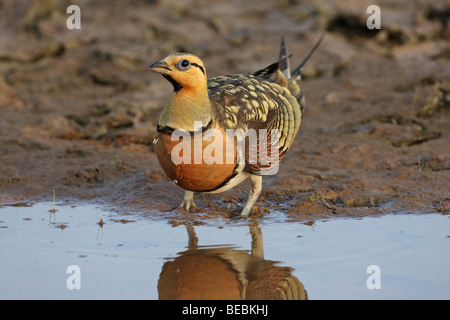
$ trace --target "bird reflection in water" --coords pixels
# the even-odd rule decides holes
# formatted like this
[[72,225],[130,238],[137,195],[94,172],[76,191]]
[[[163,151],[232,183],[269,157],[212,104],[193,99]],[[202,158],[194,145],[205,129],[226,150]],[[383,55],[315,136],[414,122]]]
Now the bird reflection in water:
[[198,246],[198,239],[192,226],[187,226],[189,240],[187,250],[178,254],[177,258],[167,262],[163,265],[158,284],[158,292],[160,300],[285,300],[307,300],[307,293],[303,285],[292,273],[293,268],[278,266],[276,261],[265,260],[263,249],[263,239],[262,232],[258,225],[249,226],[252,240],[250,253],[245,250],[240,250],[233,246],[226,245],[220,246]]

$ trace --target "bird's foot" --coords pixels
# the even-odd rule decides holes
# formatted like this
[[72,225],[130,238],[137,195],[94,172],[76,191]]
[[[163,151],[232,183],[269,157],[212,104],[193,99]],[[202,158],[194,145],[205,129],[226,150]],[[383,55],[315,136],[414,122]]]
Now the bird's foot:
[[185,194],[184,198],[179,208],[182,208],[187,211],[191,211],[196,209],[198,208],[195,204],[193,199],[193,195],[194,193],[190,191],[186,191]]
[[194,210],[198,208],[195,204],[193,200],[194,199],[187,200],[185,198],[179,208],[182,208],[187,211],[191,211]]

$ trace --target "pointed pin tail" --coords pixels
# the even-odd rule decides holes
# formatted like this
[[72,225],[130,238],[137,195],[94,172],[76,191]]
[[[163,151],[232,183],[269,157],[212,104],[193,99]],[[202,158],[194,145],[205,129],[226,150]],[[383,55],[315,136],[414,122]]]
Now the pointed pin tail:
[[290,69],[290,59],[291,55],[289,55],[285,39],[286,38],[282,37],[280,51],[280,57],[278,61],[270,65],[265,68],[252,73],[253,76],[258,76],[267,79],[269,78],[279,69],[287,79],[290,79],[292,75],[298,74],[320,44],[324,36],[323,34],[313,48],[304,60],[291,72]]
[[323,33],[317,42],[309,53],[305,58],[305,59],[290,73],[294,75],[299,73],[303,67],[321,43],[324,37],[324,35]]

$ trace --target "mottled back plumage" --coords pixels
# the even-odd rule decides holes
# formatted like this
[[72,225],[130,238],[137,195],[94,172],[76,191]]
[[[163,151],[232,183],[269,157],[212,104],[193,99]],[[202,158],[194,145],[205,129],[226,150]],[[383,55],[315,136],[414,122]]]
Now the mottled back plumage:
[[[208,92],[211,103],[215,106],[215,110],[226,128],[233,129],[239,128],[248,129],[265,129],[269,130],[274,129],[279,129],[279,157],[278,161],[282,159],[291,146],[299,129],[305,105],[305,101],[297,79],[291,79],[290,58],[284,38],[282,38],[279,61],[249,75],[238,74],[215,77],[207,80]],[[253,174],[260,174],[261,165],[253,164],[246,166],[245,170]],[[294,71],[294,75],[298,73],[303,65],[320,43],[322,37],[307,57]],[[247,154],[255,151],[255,147],[250,146],[247,150]]]
[[[302,113],[300,105],[304,106],[304,99],[296,81],[288,81],[279,70],[274,79],[266,79],[252,75],[245,75],[239,74],[212,78],[208,82],[208,90],[210,101],[214,106],[220,120],[226,128],[231,129],[241,128],[245,131],[249,129],[257,130],[262,129],[270,130],[277,129],[279,133],[279,160],[281,160],[292,144],[301,122]],[[253,174],[258,174],[260,167],[256,164],[246,166],[246,170]],[[247,155],[255,151],[256,146],[249,146],[246,151]]]

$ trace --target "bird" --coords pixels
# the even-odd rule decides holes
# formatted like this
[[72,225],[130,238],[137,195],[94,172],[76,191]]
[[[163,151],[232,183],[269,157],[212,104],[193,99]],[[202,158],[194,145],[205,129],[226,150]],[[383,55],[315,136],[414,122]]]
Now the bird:
[[234,246],[223,245],[219,246],[201,246],[193,225],[186,226],[188,237],[188,243],[185,251],[177,253],[176,257],[165,262],[160,273],[157,287],[159,300],[199,300],[203,299],[216,300],[308,300],[308,294],[302,282],[292,274],[293,268],[279,265],[279,263],[265,258],[262,229],[257,223],[252,223],[248,226],[251,237],[251,251],[238,249]]
[[223,75],[207,78],[205,65],[199,57],[191,53],[177,52],[151,64],[150,70],[160,74],[173,85],[173,92],[162,111],[157,124],[157,133],[154,140],[155,150],[159,163],[167,176],[186,192],[180,206],[187,211],[197,208],[193,200],[195,192],[218,193],[229,190],[249,178],[251,185],[247,200],[240,214],[241,218],[249,216],[262,190],[262,176],[276,174],[280,162],[290,148],[299,129],[305,106],[305,99],[299,83],[302,68],[323,40],[323,34],[304,60],[292,71],[285,36],[281,37],[280,55],[278,61],[253,73]]

